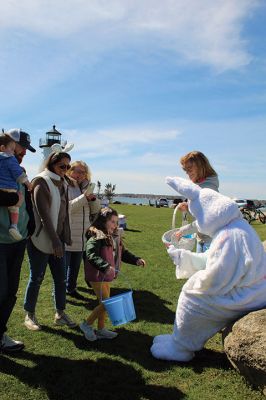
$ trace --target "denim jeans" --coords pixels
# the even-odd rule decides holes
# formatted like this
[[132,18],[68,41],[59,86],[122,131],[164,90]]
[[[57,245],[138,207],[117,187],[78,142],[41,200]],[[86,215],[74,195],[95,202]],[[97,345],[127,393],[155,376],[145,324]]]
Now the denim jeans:
[[19,284],[21,267],[24,257],[26,244],[26,239],[18,242],[10,244],[0,244],[0,339],[7,329],[6,325],[14,307],[17,299],[16,295],[18,288]]
[[202,253],[209,249],[211,243],[209,242],[198,242],[197,240],[196,252],[198,253]]
[[74,252],[66,251],[65,255],[66,275],[66,288],[68,293],[69,293],[73,292],[76,288],[78,275],[83,254],[83,252],[81,251]]
[[66,302],[66,289],[65,268],[64,257],[60,258],[55,257],[51,254],[46,254],[37,249],[29,239],[27,247],[29,257],[30,271],[30,275],[26,291],[24,305],[24,309],[28,312],[35,313],[35,309],[41,284],[42,284],[45,275],[47,264],[49,265],[53,279],[54,285],[54,296],[55,306],[56,310],[64,310]]

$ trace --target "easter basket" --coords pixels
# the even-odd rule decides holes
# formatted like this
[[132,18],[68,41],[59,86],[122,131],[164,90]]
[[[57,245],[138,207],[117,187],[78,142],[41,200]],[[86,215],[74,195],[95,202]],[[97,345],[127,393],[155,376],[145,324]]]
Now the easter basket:
[[[194,234],[185,235],[180,238],[180,240],[177,240],[175,233],[179,231],[179,228],[175,228],[175,224],[176,218],[177,207],[175,207],[172,219],[172,229],[166,232],[162,235],[162,242],[167,246],[172,245],[177,248],[179,249],[183,249],[192,251],[195,247],[196,239]],[[183,223],[187,224],[188,222],[185,215],[183,219]]]

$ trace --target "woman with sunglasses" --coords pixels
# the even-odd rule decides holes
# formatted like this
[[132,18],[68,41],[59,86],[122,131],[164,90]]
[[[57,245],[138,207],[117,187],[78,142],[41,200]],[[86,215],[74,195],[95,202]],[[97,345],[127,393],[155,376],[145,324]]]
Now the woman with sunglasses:
[[[208,159],[202,152],[198,151],[192,151],[180,158],[180,163],[183,169],[186,173],[191,181],[196,184],[203,188],[208,188],[218,192],[219,185],[219,181],[218,176],[216,172],[211,165]],[[206,251],[209,247],[212,239],[208,236],[202,234],[198,232],[193,223],[181,227],[179,231],[176,234],[177,239],[179,239],[184,235],[188,234],[197,233],[197,253],[201,253]],[[188,212],[188,206],[186,202],[182,202],[177,205],[177,209],[183,212]]]
[[49,264],[54,284],[54,298],[56,311],[54,321],[56,325],[66,325],[72,328],[77,325],[64,313],[66,302],[65,264],[64,262],[65,244],[71,244],[68,210],[68,186],[64,176],[70,167],[71,156],[65,152],[55,152],[50,154],[44,165],[44,170],[34,178],[32,182],[33,186],[32,195],[33,208],[36,226],[35,230],[28,242],[27,250],[28,250],[30,269],[30,275],[25,297],[24,308],[26,312],[25,325],[28,329],[36,331],[42,329],[35,315],[35,310],[40,287],[44,278],[47,264]]

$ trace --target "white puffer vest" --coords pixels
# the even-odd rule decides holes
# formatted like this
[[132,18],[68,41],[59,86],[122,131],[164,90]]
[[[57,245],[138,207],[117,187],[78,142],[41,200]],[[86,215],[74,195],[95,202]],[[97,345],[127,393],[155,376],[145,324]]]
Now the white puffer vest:
[[[46,182],[48,186],[50,192],[51,200],[50,214],[51,218],[55,231],[57,230],[58,219],[61,202],[60,192],[57,186],[53,183],[51,179],[60,181],[60,176],[46,169],[35,177],[42,177]],[[49,254],[53,254],[53,250],[52,243],[46,231],[42,227],[42,222],[34,204],[33,203],[33,208],[36,225],[35,231],[31,237],[31,239],[35,247],[44,253]]]

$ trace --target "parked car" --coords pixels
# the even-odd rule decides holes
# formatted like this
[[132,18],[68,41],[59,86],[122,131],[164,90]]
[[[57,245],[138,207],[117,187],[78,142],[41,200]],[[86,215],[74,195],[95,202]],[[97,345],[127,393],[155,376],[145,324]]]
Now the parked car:
[[239,208],[246,207],[247,207],[247,200],[245,199],[234,199],[234,200],[237,204]]
[[185,199],[181,198],[175,198],[173,201],[172,206],[171,204],[171,208],[175,208],[178,204],[184,202]]
[[169,204],[167,199],[165,198],[160,198],[158,201],[159,208],[160,207],[169,207]]

